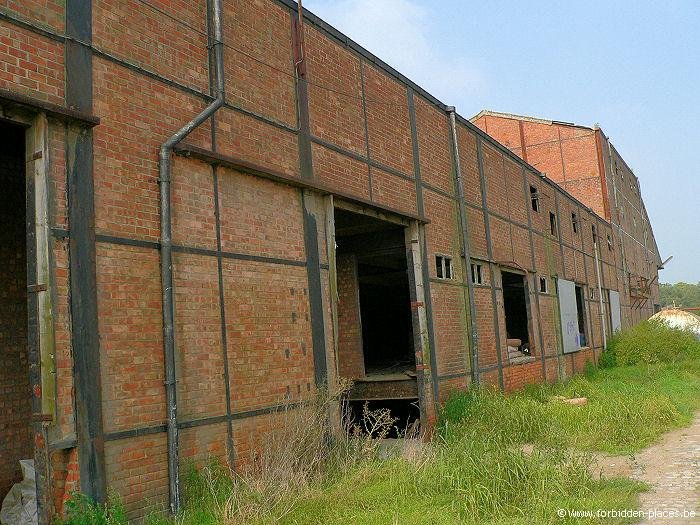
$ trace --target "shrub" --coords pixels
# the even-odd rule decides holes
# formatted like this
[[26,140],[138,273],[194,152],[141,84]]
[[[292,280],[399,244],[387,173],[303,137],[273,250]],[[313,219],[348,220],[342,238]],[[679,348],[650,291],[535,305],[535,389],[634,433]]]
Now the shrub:
[[661,321],[647,320],[616,334],[609,341],[606,349],[599,362],[602,367],[625,366],[639,364],[672,363],[681,361],[687,358],[700,358],[700,342],[692,333],[669,327]]
[[88,497],[80,493],[73,493],[66,502],[65,507],[65,518],[56,520],[57,525],[127,525],[128,522],[125,509],[121,501],[115,497],[110,497],[110,501],[103,505],[98,504],[94,502]]

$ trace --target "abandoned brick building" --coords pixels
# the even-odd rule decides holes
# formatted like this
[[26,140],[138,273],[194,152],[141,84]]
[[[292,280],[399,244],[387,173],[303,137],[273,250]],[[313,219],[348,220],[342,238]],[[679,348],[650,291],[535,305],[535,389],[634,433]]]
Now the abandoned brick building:
[[285,0],[166,2],[154,0],[25,0],[0,6],[0,173],[3,183],[0,404],[0,498],[18,478],[18,459],[34,457],[42,522],[61,508],[67,492],[78,489],[100,500],[109,488],[119,493],[134,518],[152,507],[179,504],[179,465],[213,456],[238,466],[246,463],[264,435],[279,426],[278,406],[296,407],[320,385],[341,376],[355,379],[349,404],[370,400],[430,427],[440,400],[475,381],[511,390],[532,382],[564,379],[597,358],[610,332],[650,315],[658,298],[656,279],[660,260],[635,176],[599,129],[485,112],[470,122],[311,13],[299,18],[296,2]]
[[657,274],[661,261],[649,218],[642,198],[639,180],[597,124],[593,127],[483,110],[471,120],[479,127],[555,182],[570,194],[589,206],[596,214],[606,219],[612,227],[612,234],[601,240],[601,246],[619,251],[618,267],[624,324],[629,325],[648,318],[659,309]]

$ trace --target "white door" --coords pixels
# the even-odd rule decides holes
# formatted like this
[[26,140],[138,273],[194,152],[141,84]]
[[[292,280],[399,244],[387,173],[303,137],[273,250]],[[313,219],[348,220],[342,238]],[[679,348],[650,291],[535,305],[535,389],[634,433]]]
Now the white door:
[[621,329],[621,314],[620,299],[619,292],[615,291],[609,290],[609,302],[610,306],[611,326],[612,332],[613,334]]
[[563,353],[571,353],[580,350],[580,345],[576,297],[575,282],[562,279],[558,279],[558,292],[560,312],[563,347]]

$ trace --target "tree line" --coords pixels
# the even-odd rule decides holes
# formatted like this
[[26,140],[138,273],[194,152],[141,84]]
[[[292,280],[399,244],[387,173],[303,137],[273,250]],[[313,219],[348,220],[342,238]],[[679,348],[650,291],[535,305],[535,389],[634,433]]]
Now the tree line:
[[677,306],[685,308],[700,307],[700,281],[696,284],[680,282],[673,284],[660,284],[660,294],[661,306]]

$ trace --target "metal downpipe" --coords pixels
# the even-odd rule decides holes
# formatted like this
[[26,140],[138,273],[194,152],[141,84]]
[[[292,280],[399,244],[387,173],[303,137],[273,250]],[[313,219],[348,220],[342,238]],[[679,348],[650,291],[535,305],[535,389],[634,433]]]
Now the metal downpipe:
[[171,513],[176,514],[180,508],[180,496],[179,475],[176,380],[176,369],[174,323],[174,303],[172,257],[171,184],[171,156],[174,147],[215,113],[225,102],[223,58],[223,45],[222,0],[212,0],[213,47],[216,70],[216,99],[194,118],[162,144],[159,154],[160,208],[161,237],[160,244],[162,295],[166,401],[167,405],[167,422],[169,489],[169,500]]
[[478,343],[478,333],[476,327],[476,312],[473,285],[471,275],[471,263],[465,206],[464,201],[464,189],[461,174],[461,168],[457,135],[456,118],[456,112],[455,107],[449,106],[444,109],[449,113],[453,147],[453,152],[455,172],[455,180],[457,188],[457,194],[459,201],[460,229],[462,233],[463,255],[465,263],[465,278],[467,283],[469,307],[469,324],[470,362],[472,382],[476,384],[479,380]]
[[598,293],[599,303],[599,307],[601,326],[603,341],[603,351],[605,351],[607,344],[607,338],[604,307],[602,294],[601,279],[600,264],[598,250],[598,244],[594,236],[594,247],[596,271]]

